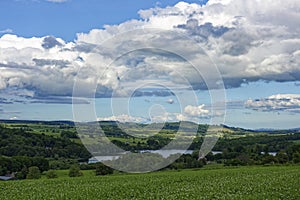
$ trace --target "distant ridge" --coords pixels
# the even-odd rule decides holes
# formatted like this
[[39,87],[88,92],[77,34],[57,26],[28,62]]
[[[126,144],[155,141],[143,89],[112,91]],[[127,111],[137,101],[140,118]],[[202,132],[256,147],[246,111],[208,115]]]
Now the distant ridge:
[[257,132],[261,132],[274,133],[282,131],[284,131],[288,133],[295,132],[299,132],[300,130],[300,128],[283,129],[278,129],[266,128],[259,128],[261,129],[256,129],[253,131]]
[[[285,129],[265,128],[253,129],[249,129],[238,127],[234,127],[223,124],[220,125],[220,126],[234,131],[245,132],[261,132],[272,133],[276,133],[284,131],[286,133],[300,132],[300,127],[298,128]],[[36,124],[38,123],[48,125],[68,125],[75,126],[75,122],[70,120],[56,120],[52,121],[36,120],[16,120],[4,119],[0,119],[0,123],[21,123]],[[109,125],[109,124],[114,125],[116,125],[121,122],[109,120],[111,121],[98,121],[99,123]],[[171,125],[172,124],[176,125],[175,124],[179,122],[167,122]],[[201,125],[206,125],[204,124],[198,124]],[[138,124],[141,125],[145,125],[143,124]],[[127,122],[125,123],[129,123],[131,122]],[[135,123],[133,124],[137,124],[139,123]]]
[[250,132],[255,132],[255,130],[242,128],[238,127],[236,127],[228,126],[223,124],[221,126],[224,128],[230,129],[235,131]]
[[12,120],[0,119],[0,123],[22,123],[35,124],[39,123],[49,125],[61,125],[66,124],[70,125],[74,125],[76,124],[72,121],[64,120],[50,121],[34,120]]

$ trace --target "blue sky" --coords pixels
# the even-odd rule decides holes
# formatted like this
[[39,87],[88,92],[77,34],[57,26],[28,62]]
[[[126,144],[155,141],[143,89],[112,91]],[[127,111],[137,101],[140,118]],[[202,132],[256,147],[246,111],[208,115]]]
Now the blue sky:
[[[173,0],[163,1],[120,0],[112,1],[86,0],[2,0],[0,6],[0,119],[25,119],[46,120],[73,119],[72,104],[72,95],[75,99],[75,110],[88,110],[95,106],[96,117],[89,112],[81,112],[82,120],[112,120],[146,122],[188,120],[204,123],[220,123],[248,128],[292,128],[299,127],[300,107],[300,55],[299,4],[296,0],[279,0],[270,5],[265,2],[259,2],[255,5],[239,0],[231,0],[189,1],[181,2]],[[74,83],[78,85],[74,96]],[[98,98],[90,99],[94,94]],[[117,98],[106,98],[113,95]],[[217,93],[215,97],[209,95]]]

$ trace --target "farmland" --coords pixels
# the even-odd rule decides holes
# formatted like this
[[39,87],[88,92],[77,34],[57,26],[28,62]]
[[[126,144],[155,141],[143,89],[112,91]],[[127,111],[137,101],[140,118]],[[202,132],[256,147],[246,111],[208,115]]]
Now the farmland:
[[[203,141],[206,125],[199,125],[197,135],[190,147],[195,153],[183,155],[173,163],[157,172],[142,174],[127,174],[114,170],[111,175],[101,176],[95,176],[98,164],[90,164],[86,162],[91,156],[81,143],[83,139],[88,140],[87,144],[92,146],[94,141],[98,141],[100,137],[94,134],[89,134],[81,138],[76,132],[74,125],[70,122],[41,122],[3,121],[0,125],[0,172],[2,176],[16,174],[19,180],[14,181],[0,182],[0,200],[25,199],[40,200],[55,199],[179,199],[300,199],[300,147],[299,143],[300,137],[298,130],[288,130],[264,132],[258,132],[239,128],[225,127],[219,132],[221,136],[213,150],[223,152],[214,155],[211,151],[205,159],[198,161],[198,149]],[[121,131],[113,122],[102,124],[106,136],[114,143],[127,150],[146,149],[158,149],[167,144],[177,132],[178,124],[169,122],[158,134],[147,137],[133,137]],[[84,176],[76,177],[69,177],[69,171],[75,166],[79,167]],[[41,178],[34,180],[30,179],[30,172],[32,168],[38,168],[42,174]],[[57,174],[54,178],[48,179],[51,171]],[[138,134],[133,125],[130,131]],[[276,152],[275,157],[267,152]],[[136,165],[141,160],[134,160]],[[189,130],[189,126],[185,126],[185,130]],[[146,166],[151,164],[144,162]],[[126,155],[121,157],[126,159]]]
[[300,199],[300,166],[274,166],[236,167],[207,168],[191,170],[175,171],[164,171],[145,174],[117,174],[106,176],[94,176],[92,171],[85,171],[84,176],[76,178],[70,178],[63,175],[65,171],[58,171],[60,177],[56,179],[47,179],[44,177],[38,180],[27,180],[4,182],[0,182],[0,195],[2,200],[27,199],[37,200],[48,199]]

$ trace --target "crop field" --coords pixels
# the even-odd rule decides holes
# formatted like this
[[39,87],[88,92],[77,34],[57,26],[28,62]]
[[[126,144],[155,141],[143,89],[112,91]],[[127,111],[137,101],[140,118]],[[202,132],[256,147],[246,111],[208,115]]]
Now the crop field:
[[20,200],[67,199],[166,199],[185,199],[189,200],[194,199],[275,199],[300,199],[300,166],[277,166],[259,167],[254,167],[225,168],[215,169],[207,169],[157,172],[145,174],[118,174],[107,176],[94,176],[91,171],[86,171],[83,177],[75,178],[71,178],[59,175],[58,179],[46,179],[45,177],[39,180],[26,180],[20,181],[0,182],[0,198],[3,200]]

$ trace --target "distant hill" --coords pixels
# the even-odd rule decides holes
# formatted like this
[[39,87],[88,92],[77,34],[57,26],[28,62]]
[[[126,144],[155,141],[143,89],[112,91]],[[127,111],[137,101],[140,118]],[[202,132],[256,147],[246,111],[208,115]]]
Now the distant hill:
[[[300,132],[300,128],[284,129],[260,128],[261,129],[247,129],[239,127],[234,127],[223,124],[220,125],[209,125],[212,127],[219,128],[224,128],[224,129],[233,133],[237,132],[242,133],[250,132],[255,133],[263,132],[267,133],[271,133],[278,134],[279,132],[283,134],[284,133]],[[75,126],[75,122],[66,120],[45,121],[39,120],[14,120],[0,119],[0,124],[2,123],[13,124],[32,124],[53,125],[64,125]],[[178,130],[179,126],[181,126],[180,122],[168,122],[164,123],[156,123],[157,127],[163,127],[163,129],[168,130]],[[98,121],[101,126],[117,126],[120,122],[116,121]],[[132,125],[137,125],[141,127],[147,126],[149,124],[140,124],[128,122],[124,123],[120,123],[122,124],[126,124],[127,126]],[[204,131],[210,126],[206,124],[199,124],[199,129],[201,129],[201,131]],[[188,124],[196,124],[192,122],[185,122],[185,128],[187,128]],[[152,126],[153,128],[153,123]]]
[[284,129],[274,129],[268,128],[270,129],[262,128],[260,129],[256,129],[253,131],[258,132],[264,132],[273,134],[284,133],[288,134],[289,133],[299,132],[300,130],[300,128]]
[[61,121],[57,120],[59,121],[49,121],[33,120],[10,120],[0,119],[0,123],[6,123],[23,124],[36,124],[53,125],[61,125],[63,124],[72,125],[72,126],[76,124],[72,121],[63,120]]

